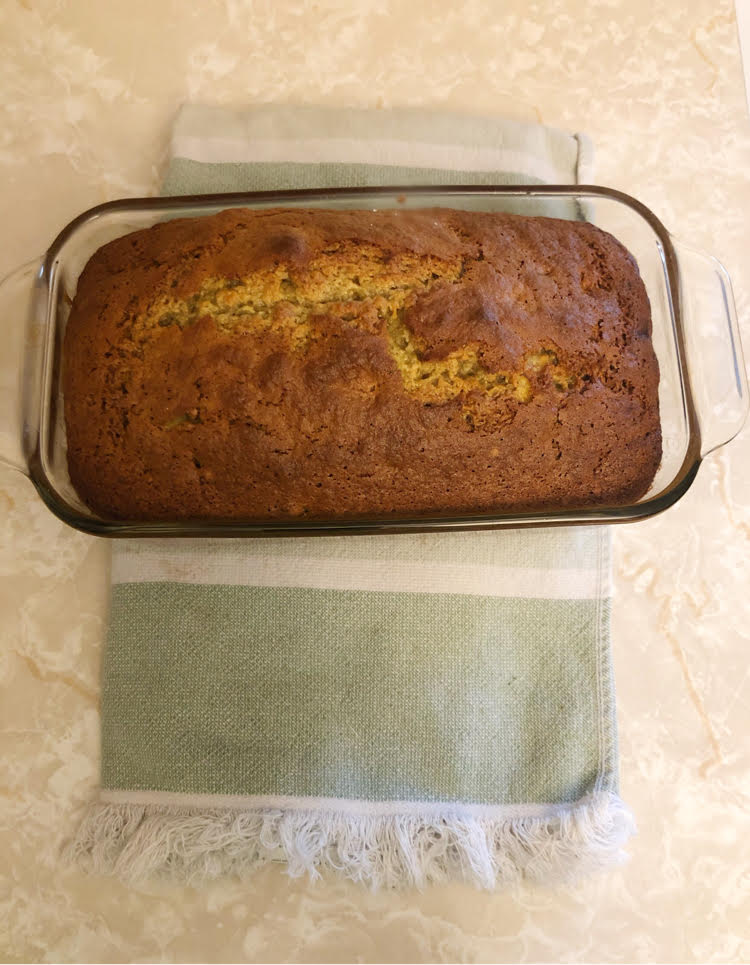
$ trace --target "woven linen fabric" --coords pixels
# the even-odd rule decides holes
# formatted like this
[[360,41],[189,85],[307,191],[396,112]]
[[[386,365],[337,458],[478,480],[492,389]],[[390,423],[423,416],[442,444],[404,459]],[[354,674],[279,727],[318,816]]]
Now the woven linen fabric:
[[[215,540],[121,540],[112,546],[112,603],[102,678],[102,787],[68,852],[89,870],[135,879],[164,874],[188,881],[249,872],[269,861],[283,861],[291,874],[331,872],[377,886],[405,886],[458,878],[489,888],[526,877],[551,883],[619,862],[633,820],[618,795],[615,714],[609,635],[609,531],[602,526],[424,534]],[[241,111],[191,105],[182,109],[176,124],[166,194],[298,187],[422,183],[574,183],[590,165],[587,139],[535,125],[410,111],[375,112],[265,106]],[[581,216],[575,205],[554,203],[559,216]]]

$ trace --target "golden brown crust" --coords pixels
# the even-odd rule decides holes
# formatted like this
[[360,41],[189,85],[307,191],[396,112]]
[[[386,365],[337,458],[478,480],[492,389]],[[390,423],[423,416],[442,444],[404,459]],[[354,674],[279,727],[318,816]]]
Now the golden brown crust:
[[584,222],[438,209],[382,212],[275,209],[263,211],[231,210],[201,219],[171,221],[118,239],[96,252],[81,275],[64,341],[64,390],[70,476],[83,501],[102,516],[136,520],[219,518],[261,520],[462,514],[624,504],[643,496],[661,460],[657,362],[653,351],[649,302],[633,258],[613,237]]

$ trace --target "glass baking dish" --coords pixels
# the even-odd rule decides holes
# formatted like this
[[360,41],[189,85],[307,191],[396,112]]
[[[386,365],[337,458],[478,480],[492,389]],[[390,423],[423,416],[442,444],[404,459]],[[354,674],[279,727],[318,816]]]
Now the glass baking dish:
[[[537,525],[612,523],[643,519],[668,508],[688,490],[704,455],[734,438],[747,414],[748,394],[730,279],[719,261],[675,240],[651,211],[629,196],[605,187],[580,186],[420,187],[308,190],[124,200],[103,204],[81,214],[61,231],[41,261],[13,272],[0,286],[0,299],[9,332],[7,353],[0,381],[0,417],[0,451],[4,461],[28,475],[48,507],[65,522],[85,532],[105,536],[226,536],[421,531]],[[277,206],[369,209],[439,207],[502,211],[576,219],[584,218],[615,235],[635,257],[648,292],[653,315],[653,341],[660,367],[659,395],[663,441],[663,459],[649,492],[635,504],[460,517],[370,518],[340,520],[261,522],[213,519],[165,522],[132,522],[98,517],[81,502],[68,479],[61,382],[63,333],[79,275],[93,251],[114,238],[169,218],[208,215],[230,207],[264,208]]]

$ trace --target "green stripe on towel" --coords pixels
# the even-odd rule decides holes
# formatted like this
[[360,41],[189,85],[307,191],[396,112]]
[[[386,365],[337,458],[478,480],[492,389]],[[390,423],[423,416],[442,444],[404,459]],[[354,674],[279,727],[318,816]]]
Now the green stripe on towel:
[[[252,172],[248,173],[247,164],[240,163],[218,164],[199,162],[184,158],[175,158],[171,164],[164,185],[165,193],[175,195],[203,193],[228,193],[252,190],[261,191],[278,190],[280,177],[288,189],[309,189],[335,187],[365,187],[379,184],[400,186],[442,184],[460,185],[471,184],[490,186],[498,183],[497,173],[493,171],[443,171],[438,168],[414,168],[396,165],[387,166],[366,164],[346,165],[331,163],[308,164],[291,162],[254,164]],[[519,172],[505,174],[503,184],[542,184],[542,179]]]
[[[371,800],[455,801],[484,804],[571,802],[595,787],[612,788],[614,775],[600,772],[607,751],[596,723],[600,712],[596,686],[606,638],[607,609],[597,600],[524,600],[444,594],[419,594],[154,583],[117,585],[113,593],[111,634],[104,673],[102,750],[104,787],[175,791],[188,794],[283,795]],[[165,720],[163,706],[176,708]],[[557,735],[561,718],[567,726]]]

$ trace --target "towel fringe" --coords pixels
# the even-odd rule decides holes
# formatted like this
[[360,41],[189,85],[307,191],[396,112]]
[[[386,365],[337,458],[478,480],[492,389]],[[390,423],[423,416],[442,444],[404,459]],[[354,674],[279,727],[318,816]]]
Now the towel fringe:
[[546,885],[569,882],[591,871],[607,869],[627,859],[621,848],[635,830],[632,814],[617,795],[601,791],[542,816],[473,817],[447,804],[443,814],[373,816],[319,811],[265,809],[249,810],[206,809],[196,810],[169,806],[99,803],[91,804],[73,841],[65,849],[66,858],[90,873],[112,875],[132,883],[163,876],[191,885],[227,875],[245,877],[270,862],[284,862],[289,876],[317,878],[328,871],[376,889],[412,887],[447,881],[464,881],[488,890],[525,880],[541,881]]

